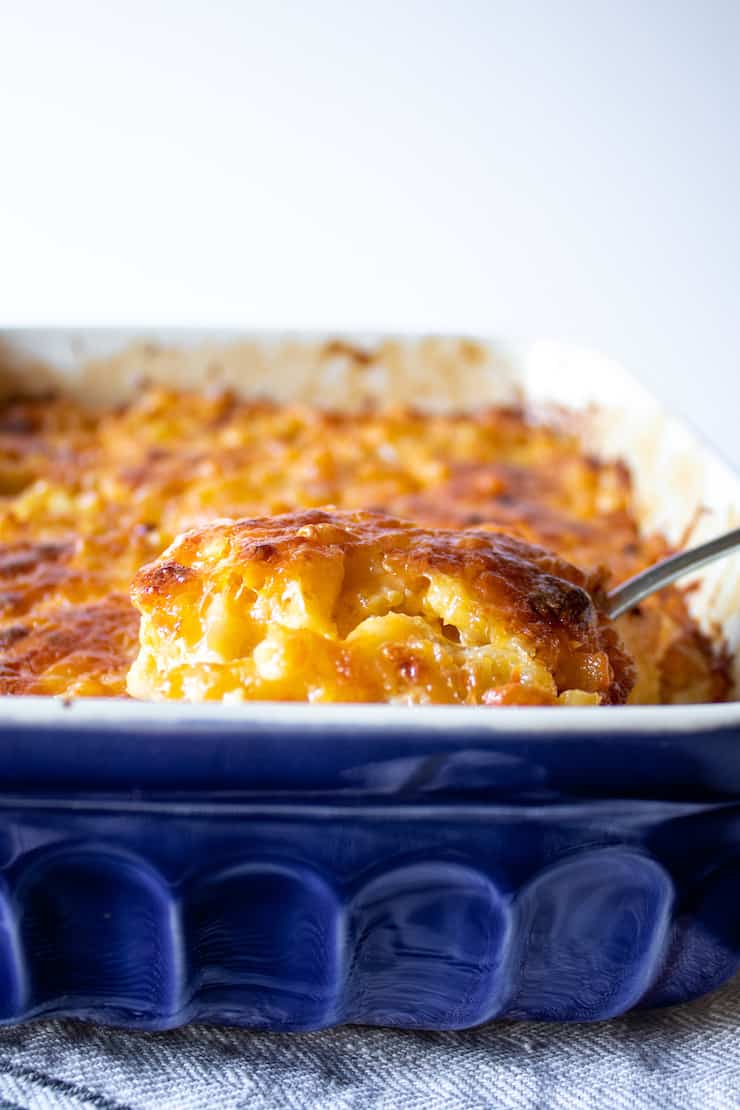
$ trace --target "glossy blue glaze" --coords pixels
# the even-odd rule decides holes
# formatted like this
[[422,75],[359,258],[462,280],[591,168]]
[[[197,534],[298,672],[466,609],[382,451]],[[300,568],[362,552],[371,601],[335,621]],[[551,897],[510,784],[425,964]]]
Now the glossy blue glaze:
[[108,707],[107,721],[77,708],[46,721],[23,712],[0,722],[0,1020],[9,1023],[40,1014],[68,1015],[159,1030],[195,1019],[279,1030],[313,1029],[345,1021],[435,1029],[468,1027],[500,1016],[595,1021],[638,1006],[672,1004],[714,989],[740,965],[740,720],[731,712],[698,714],[691,729],[680,715],[539,716],[525,711],[440,715],[313,714],[307,707],[239,715]]

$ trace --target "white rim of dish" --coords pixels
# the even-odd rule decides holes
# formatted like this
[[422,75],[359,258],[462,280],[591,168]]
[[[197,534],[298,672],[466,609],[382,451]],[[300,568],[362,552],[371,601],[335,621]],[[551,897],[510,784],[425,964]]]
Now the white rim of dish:
[[643,731],[651,733],[692,731],[740,726],[740,702],[679,705],[565,707],[496,707],[435,705],[425,706],[399,706],[383,704],[310,704],[303,702],[254,702],[235,705],[178,702],[160,703],[108,698],[65,699],[58,697],[27,697],[1,696],[0,701],[0,727],[10,724],[37,724],[52,722],[58,726],[153,727],[158,729],[197,727],[206,723],[242,727],[269,725],[278,728],[344,729],[353,726],[363,730],[382,731],[390,729],[413,732],[469,730],[537,735],[544,732],[586,734],[593,738],[606,729],[610,734]]

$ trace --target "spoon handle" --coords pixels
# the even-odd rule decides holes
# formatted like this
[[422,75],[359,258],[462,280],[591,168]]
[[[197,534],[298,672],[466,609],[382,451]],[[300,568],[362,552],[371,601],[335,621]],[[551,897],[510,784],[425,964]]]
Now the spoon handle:
[[729,554],[740,547],[740,528],[736,528],[731,531],[693,548],[674,555],[639,573],[609,592],[607,614],[612,619],[620,615],[634,606],[646,597],[686,574]]

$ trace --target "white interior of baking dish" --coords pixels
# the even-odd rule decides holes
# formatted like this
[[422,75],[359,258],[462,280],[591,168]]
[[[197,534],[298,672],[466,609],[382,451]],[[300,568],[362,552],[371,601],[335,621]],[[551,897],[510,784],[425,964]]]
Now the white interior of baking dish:
[[[664,412],[655,400],[618,365],[594,353],[556,343],[504,344],[445,337],[384,338],[360,335],[336,337],[195,330],[38,330],[10,330],[0,335],[0,391],[30,394],[61,388],[95,405],[125,400],[143,379],[188,387],[227,385],[246,395],[315,402],[328,406],[356,406],[369,400],[384,404],[409,403],[437,408],[475,408],[493,402],[525,401],[539,407],[565,406],[582,414],[583,435],[588,448],[602,457],[623,458],[634,476],[641,526],[662,531],[675,543],[694,544],[740,524],[740,478],[683,424]],[[735,690],[740,687],[740,556],[734,556],[698,573],[690,599],[692,611],[710,633],[725,639],[735,655]],[[596,713],[640,713],[641,707],[596,709]],[[564,713],[577,716],[592,711],[555,709],[561,727]],[[677,707],[679,713],[708,712],[712,707]],[[306,712],[307,706],[283,706],[289,712]],[[537,710],[539,725],[549,710]],[[22,699],[12,699],[14,716]],[[245,706],[229,712],[249,714]],[[369,357],[355,357],[355,348]]]

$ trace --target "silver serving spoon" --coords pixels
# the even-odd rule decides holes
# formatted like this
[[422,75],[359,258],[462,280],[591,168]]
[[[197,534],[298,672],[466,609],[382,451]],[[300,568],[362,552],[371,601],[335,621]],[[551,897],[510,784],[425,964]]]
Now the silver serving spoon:
[[740,528],[736,528],[727,533],[693,548],[669,557],[628,580],[609,592],[607,596],[608,602],[607,615],[613,619],[635,606],[646,597],[666,586],[683,576],[729,554],[740,547]]

